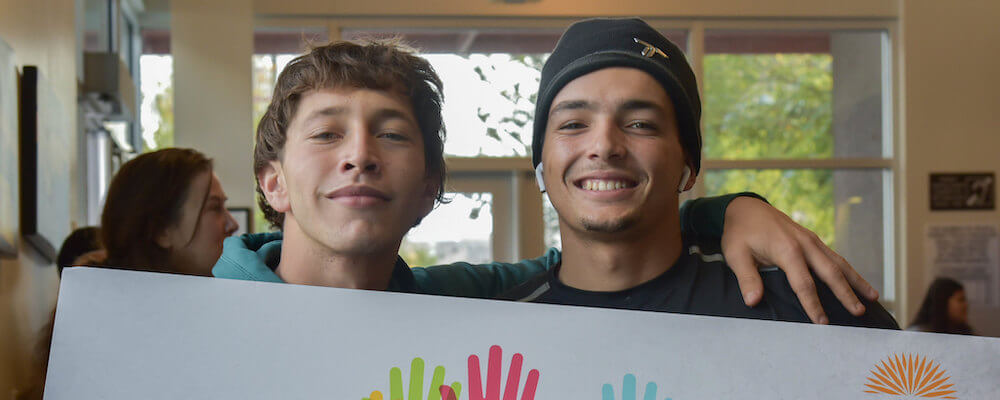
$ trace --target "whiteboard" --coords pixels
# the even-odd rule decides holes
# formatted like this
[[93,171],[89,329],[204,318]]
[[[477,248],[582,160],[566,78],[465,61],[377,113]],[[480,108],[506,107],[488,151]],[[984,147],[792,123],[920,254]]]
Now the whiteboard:
[[[90,268],[70,268],[63,273],[44,399],[363,399],[377,391],[390,399],[390,369],[398,367],[404,392],[417,385],[428,400],[434,366],[444,367],[443,383],[461,385],[459,399],[480,400],[485,391],[506,390],[513,356],[520,358],[517,399],[643,399],[652,382],[656,387],[656,400],[761,398],[776,399],[903,399],[884,390],[914,393],[936,383],[934,392],[949,392],[936,398],[995,399],[1000,390],[1000,343],[998,339],[672,314],[547,305],[341,289]],[[501,354],[494,386],[488,376],[490,349]],[[422,383],[410,385],[414,358],[423,360]],[[538,374],[534,396],[524,396],[529,374]],[[470,355],[479,372],[470,378]],[[487,393],[486,400],[502,400]]]

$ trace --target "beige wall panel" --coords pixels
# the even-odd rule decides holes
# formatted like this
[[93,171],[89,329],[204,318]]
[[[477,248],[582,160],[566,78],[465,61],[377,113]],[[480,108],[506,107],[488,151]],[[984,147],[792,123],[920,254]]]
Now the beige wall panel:
[[230,200],[226,205],[249,207],[253,204],[253,185],[251,159],[253,133],[252,128],[251,58],[253,51],[253,15],[250,0],[223,0],[207,2],[198,0],[173,0],[172,5],[172,47],[174,67],[175,109],[175,146],[196,148],[215,160],[215,169]]
[[[983,1],[942,2],[930,0],[907,0],[902,7],[903,102],[903,127],[904,131],[902,169],[906,190],[901,199],[906,205],[903,223],[906,231],[906,254],[900,265],[905,275],[903,320],[909,321],[919,306],[926,289],[932,279],[924,252],[925,229],[928,224],[967,223],[1000,223],[1000,212],[931,212],[929,204],[929,173],[937,172],[999,171],[1000,167],[1000,125],[997,114],[1000,106],[1000,30],[995,27],[1000,15],[1000,2]],[[984,334],[1000,336],[1000,309],[974,308],[971,312],[973,327]]]
[[[18,66],[37,65],[53,88],[66,114],[63,118],[66,124],[64,132],[66,146],[60,149],[65,154],[55,155],[70,160],[69,165],[78,165],[77,152],[78,136],[76,122],[76,62],[75,4],[73,0],[42,0],[34,1],[0,0],[0,35],[14,50]],[[12,395],[26,390],[36,382],[36,370],[32,368],[37,333],[48,323],[58,290],[58,279],[54,266],[48,263],[21,238],[19,253],[16,259],[0,259],[0,352],[0,397],[8,398]],[[66,223],[82,223],[85,198],[79,195],[81,187],[77,179],[73,179],[74,185],[71,189],[70,210],[74,220]]]

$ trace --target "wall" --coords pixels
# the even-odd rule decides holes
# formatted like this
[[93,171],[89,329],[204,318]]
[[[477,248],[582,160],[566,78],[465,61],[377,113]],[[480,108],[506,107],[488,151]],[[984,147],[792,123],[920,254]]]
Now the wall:
[[[924,252],[925,230],[928,224],[951,223],[986,223],[997,224],[1000,220],[1000,212],[929,212],[929,172],[1000,171],[1000,135],[996,112],[1000,107],[1000,32],[995,23],[1000,16],[1000,2],[981,0],[946,2],[927,0],[907,0],[901,11],[903,69],[903,139],[900,147],[903,151],[902,168],[905,190],[902,197],[905,234],[897,243],[906,245],[906,255],[903,293],[906,297],[906,317],[912,317],[933,277],[929,274]],[[971,309],[970,317],[979,333],[1000,336],[1000,308],[976,308]]]
[[196,0],[172,0],[171,41],[174,65],[175,146],[196,148],[215,160],[215,169],[230,200],[226,205],[232,207],[253,207],[253,186],[251,157],[253,138],[252,123],[251,58],[253,51],[253,16],[250,0],[222,0],[207,2]]
[[[77,47],[75,27],[75,2],[71,0],[41,0],[28,2],[15,0],[0,0],[0,35],[14,50],[18,65],[38,65],[54,89],[66,112],[65,147],[60,149],[66,154],[57,155],[71,161],[67,165],[78,165],[78,137],[76,126],[76,85]],[[55,304],[58,282],[55,268],[26,244],[22,238],[17,259],[0,259],[0,356],[0,398],[11,398],[12,394],[28,387],[35,378],[30,367],[35,344],[35,333],[45,325]],[[74,175],[70,204],[74,222],[82,222],[85,206],[78,175]]]

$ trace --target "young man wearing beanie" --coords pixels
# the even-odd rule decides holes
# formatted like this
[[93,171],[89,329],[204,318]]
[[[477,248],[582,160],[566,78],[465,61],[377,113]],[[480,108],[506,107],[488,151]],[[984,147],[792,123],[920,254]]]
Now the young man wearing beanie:
[[[412,270],[397,254],[403,236],[427,214],[443,194],[445,167],[443,155],[442,83],[428,62],[406,48],[391,42],[363,43],[338,42],[316,48],[292,61],[279,76],[271,102],[257,129],[254,164],[260,203],[269,221],[283,230],[281,234],[248,235],[226,240],[222,256],[212,270],[217,277],[338,287],[477,297],[493,297],[552,265],[559,255],[554,249],[540,258],[515,264],[455,265]],[[804,260],[808,258],[817,270],[828,271],[828,281],[849,291],[850,285],[868,287],[847,264],[830,261],[833,256],[811,256],[826,247],[804,245],[797,248],[793,238],[783,243],[752,243],[747,240],[786,229],[802,229],[761,201],[741,205],[741,212],[711,202],[689,208],[692,225],[720,236],[722,213],[737,216],[734,228],[727,233],[730,249],[759,256],[761,262],[780,257],[780,249],[793,247],[785,267],[792,273],[808,274]],[[753,286],[756,269],[748,256],[744,267],[750,270],[747,286]],[[808,286],[799,293],[808,298],[817,296]],[[764,291],[758,290],[747,302],[759,301]],[[816,301],[816,320],[822,323],[822,311]],[[718,218],[700,217],[713,214],[713,209]],[[858,301],[845,297],[847,304]]]
[[[737,287],[737,280],[714,245],[683,234],[678,213],[678,193],[691,189],[699,173],[701,146],[699,123],[701,106],[695,76],[679,48],[640,19],[592,19],[575,23],[565,32],[542,70],[533,139],[533,159],[540,182],[558,213],[563,247],[561,262],[503,297],[522,301],[808,322],[809,317],[792,291],[787,277],[779,271],[763,271],[765,299],[755,307],[746,307]],[[818,281],[820,300],[833,324],[899,329],[894,320],[877,302],[867,302],[868,312],[858,318],[842,306],[830,289]]]

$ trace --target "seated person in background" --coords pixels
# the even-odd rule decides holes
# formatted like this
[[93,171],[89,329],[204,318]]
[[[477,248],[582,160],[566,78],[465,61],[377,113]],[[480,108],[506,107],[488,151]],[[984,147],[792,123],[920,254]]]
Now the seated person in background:
[[914,331],[970,335],[974,334],[972,329],[968,322],[968,304],[963,286],[956,280],[943,277],[939,277],[932,282],[918,311],[912,323],[906,330]]
[[102,265],[106,259],[106,253],[101,246],[100,241],[100,228],[92,226],[75,229],[63,242],[58,253],[56,263],[58,272],[60,276],[64,267],[83,265]]
[[[257,129],[253,156],[259,203],[271,224],[281,229],[281,234],[248,235],[226,240],[225,250],[212,272],[216,277],[337,287],[474,297],[493,297],[551,266],[559,252],[553,249],[542,257],[513,264],[496,263],[482,266],[464,264],[412,269],[397,255],[403,236],[427,214],[444,193],[445,165],[443,156],[442,83],[428,61],[390,40],[361,44],[338,42],[318,47],[290,62],[278,77],[271,102]],[[842,299],[850,305],[860,304],[850,289],[851,283],[877,298],[877,294],[844,262],[833,261],[824,245],[811,241],[800,242],[802,228],[761,200],[741,196],[727,209],[730,198],[696,203],[688,209],[690,228],[721,236],[723,213],[735,225],[723,240],[738,256],[748,291],[747,303],[757,302],[764,293],[751,253],[762,263],[777,261],[795,275],[809,277],[806,259],[833,285],[850,294]],[[808,300],[816,321],[822,321],[822,309],[811,286],[801,284],[799,294]],[[673,202],[663,202],[659,207],[677,212],[676,195]],[[851,310],[863,314],[863,306]]]
[[[544,188],[558,214],[563,248],[561,263],[502,297],[533,302],[807,322],[811,320],[793,292],[785,273],[763,270],[765,299],[755,307],[746,307],[737,286],[737,280],[718,253],[718,245],[683,233],[677,207],[679,193],[693,187],[701,163],[700,102],[695,76],[679,48],[640,19],[592,19],[575,23],[564,33],[543,68],[534,124],[533,160]],[[859,318],[847,310],[825,284],[816,282],[820,301],[832,324],[899,329],[893,319],[877,302],[866,303],[867,312]]]
[[101,242],[107,253],[106,265],[113,268],[144,270],[210,276],[210,271],[222,252],[222,241],[235,232],[238,224],[224,206],[227,198],[219,180],[212,171],[212,161],[193,149],[168,148],[140,155],[124,164],[111,181],[101,219]]

